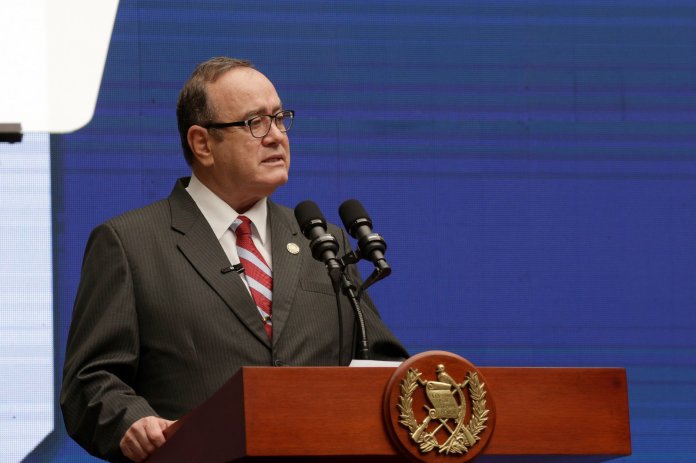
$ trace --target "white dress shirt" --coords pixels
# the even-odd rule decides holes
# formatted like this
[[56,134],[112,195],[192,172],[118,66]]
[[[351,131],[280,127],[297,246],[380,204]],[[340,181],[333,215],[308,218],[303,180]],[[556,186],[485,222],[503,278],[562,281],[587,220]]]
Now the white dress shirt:
[[234,232],[229,228],[233,221],[240,215],[248,217],[252,223],[252,240],[272,270],[271,253],[271,236],[268,224],[268,210],[266,198],[261,199],[243,214],[240,214],[214,193],[192,174],[189,184],[186,189],[210,225],[232,265],[240,264],[236,248],[236,237]]

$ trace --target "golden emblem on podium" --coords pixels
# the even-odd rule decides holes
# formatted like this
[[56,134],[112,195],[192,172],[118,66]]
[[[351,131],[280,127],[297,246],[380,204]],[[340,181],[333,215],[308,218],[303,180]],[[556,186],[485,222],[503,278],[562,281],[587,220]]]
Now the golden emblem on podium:
[[[400,423],[409,429],[411,439],[418,444],[421,451],[425,453],[435,449],[440,453],[449,454],[457,454],[466,453],[480,440],[479,436],[486,426],[489,411],[486,407],[486,394],[485,385],[480,381],[476,372],[468,372],[466,380],[459,384],[447,373],[444,364],[439,364],[436,370],[438,381],[430,380],[423,380],[421,372],[416,369],[410,369],[401,383],[401,394],[399,399]],[[420,423],[415,419],[412,395],[418,387],[423,387],[432,407],[424,405],[428,416]],[[466,391],[472,404],[472,413],[469,422],[465,423],[467,397]],[[449,435],[443,443],[438,442],[437,435],[441,429],[445,429]],[[431,421],[436,422],[434,427],[430,426]]]
[[391,426],[390,433],[396,444],[421,461],[430,461],[434,458],[457,457],[452,461],[468,461],[476,456],[485,446],[491,434],[494,423],[492,400],[480,372],[466,360],[453,354],[444,352],[425,352],[405,361],[394,375],[387,389],[385,399],[385,418]]

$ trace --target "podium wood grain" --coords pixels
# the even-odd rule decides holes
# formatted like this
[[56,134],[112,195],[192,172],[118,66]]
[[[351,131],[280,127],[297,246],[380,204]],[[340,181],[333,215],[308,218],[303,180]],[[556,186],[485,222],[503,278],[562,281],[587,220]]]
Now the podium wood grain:
[[[381,412],[384,389],[395,368],[289,367],[244,367],[212,397],[178,423],[166,444],[147,461],[154,463],[179,461],[223,462],[234,461],[334,461],[388,462],[405,461],[393,447],[385,430]],[[494,432],[482,456],[477,461],[515,461],[526,456],[535,456],[532,461],[548,461],[550,456],[571,456],[573,461],[602,461],[617,456],[631,454],[625,369],[616,368],[531,368],[479,367],[496,402],[497,418]]]

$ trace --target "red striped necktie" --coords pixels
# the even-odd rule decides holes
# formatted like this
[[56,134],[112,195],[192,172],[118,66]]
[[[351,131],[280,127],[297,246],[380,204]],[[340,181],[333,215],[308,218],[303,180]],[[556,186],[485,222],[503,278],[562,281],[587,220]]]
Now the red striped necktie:
[[272,273],[270,268],[254,244],[251,235],[251,222],[249,218],[245,216],[239,216],[230,227],[234,232],[236,236],[236,242],[237,252],[241,263],[244,269],[244,274],[251,294],[264,323],[265,329],[270,339],[272,335],[271,306],[272,306]]

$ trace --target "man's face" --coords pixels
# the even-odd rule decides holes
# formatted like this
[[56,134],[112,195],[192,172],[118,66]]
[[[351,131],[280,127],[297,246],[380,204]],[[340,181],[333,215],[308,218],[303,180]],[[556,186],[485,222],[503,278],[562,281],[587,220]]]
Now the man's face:
[[[208,187],[240,212],[249,207],[262,198],[271,194],[279,186],[287,182],[290,163],[289,141],[286,133],[281,133],[273,123],[269,132],[264,138],[254,138],[246,126],[220,129],[209,137],[212,164],[207,167]],[[235,68],[220,76],[216,82],[209,84],[207,88],[208,102],[215,115],[215,122],[230,122],[246,120],[258,115],[273,115],[282,110],[281,101],[272,83],[262,73],[250,68]]]

